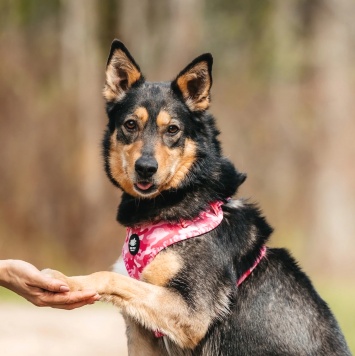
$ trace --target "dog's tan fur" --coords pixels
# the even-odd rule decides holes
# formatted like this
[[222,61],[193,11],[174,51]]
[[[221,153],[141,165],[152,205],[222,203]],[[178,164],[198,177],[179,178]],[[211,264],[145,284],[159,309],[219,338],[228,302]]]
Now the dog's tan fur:
[[167,111],[163,110],[161,110],[158,115],[157,118],[157,123],[158,127],[163,127],[163,128],[168,125],[171,121],[172,119],[170,115]]
[[109,162],[113,177],[119,181],[123,189],[130,194],[137,196],[137,194],[133,187],[133,183],[131,178],[133,173],[132,172],[134,165],[134,163],[140,155],[141,149],[143,145],[143,141],[137,141],[132,144],[128,145],[124,145],[116,140],[116,130],[111,137],[111,141],[110,158]]
[[154,259],[144,270],[141,277],[142,281],[159,286],[166,286],[171,279],[179,272],[181,268],[183,263],[181,259],[178,254],[172,251],[166,250],[162,250]]
[[[155,285],[134,279],[112,272],[99,272],[84,276],[67,277],[57,271],[48,270],[43,271],[66,282],[72,291],[88,289],[95,289],[101,296],[102,301],[110,302],[121,309],[122,313],[129,325],[134,336],[135,341],[129,349],[129,355],[154,355],[155,349],[158,348],[157,340],[152,332],[148,332],[136,324],[144,325],[149,330],[158,330],[167,336],[182,348],[192,349],[200,342],[205,335],[211,320],[210,312],[204,307],[192,311],[180,295],[162,285]],[[163,266],[159,264],[159,269],[165,271],[166,275],[161,274],[158,283],[170,278],[179,267],[178,257],[164,255],[154,266],[154,262],[150,265],[150,269],[144,277],[149,279],[154,270],[158,269],[158,263],[166,262]],[[171,257],[175,258],[175,263],[168,262]]]
[[149,119],[149,115],[146,108],[142,107],[139,107],[134,111],[134,115],[141,121],[141,125],[144,126],[148,120]]
[[196,146],[194,142],[190,139],[186,139],[185,147],[172,149],[168,148],[167,146],[160,142],[156,144],[156,158],[161,168],[158,172],[158,177],[166,177],[165,182],[161,186],[160,190],[166,190],[177,187],[185,177],[191,166],[195,162],[196,158]]

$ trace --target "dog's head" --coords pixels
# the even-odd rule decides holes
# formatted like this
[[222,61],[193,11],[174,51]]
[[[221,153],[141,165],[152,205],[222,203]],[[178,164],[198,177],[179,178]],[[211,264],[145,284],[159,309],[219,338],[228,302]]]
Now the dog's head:
[[107,111],[109,118],[109,123],[104,142],[105,167],[111,181],[132,196],[143,198],[154,198],[165,190],[178,189],[186,181],[193,165],[202,154],[201,142],[204,142],[205,150],[211,149],[206,137],[216,135],[218,131],[210,129],[208,133],[203,122],[203,116],[210,103],[210,90],[212,83],[211,71],[213,62],[211,54],[204,54],[198,57],[179,73],[175,80],[171,82],[158,83],[146,82],[136,62],[121,41],[115,40],[112,44],[106,68],[106,81],[103,94],[107,104]]

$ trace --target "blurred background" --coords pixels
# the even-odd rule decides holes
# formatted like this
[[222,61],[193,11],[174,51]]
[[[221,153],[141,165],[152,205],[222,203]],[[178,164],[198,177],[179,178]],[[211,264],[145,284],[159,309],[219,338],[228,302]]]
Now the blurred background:
[[355,252],[355,121],[353,113],[355,108],[355,2],[351,0],[165,0],[0,0],[0,258],[24,259],[40,268],[51,267],[69,274],[82,274],[110,268],[120,254],[125,231],[114,221],[121,193],[110,184],[104,173],[101,155],[101,138],[107,121],[101,91],[103,86],[106,61],[112,39],[119,38],[126,44],[147,78],[152,81],[170,80],[194,58],[205,51],[214,54],[212,101],[211,111],[217,119],[225,154],[249,177],[239,191],[239,195],[259,204],[275,231],[270,245],[290,249],[335,313],[355,352]]

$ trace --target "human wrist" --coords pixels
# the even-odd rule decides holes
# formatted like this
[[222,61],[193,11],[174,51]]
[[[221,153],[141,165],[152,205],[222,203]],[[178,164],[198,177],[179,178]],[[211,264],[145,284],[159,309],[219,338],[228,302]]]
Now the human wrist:
[[12,260],[0,260],[0,286],[7,286],[10,280],[10,272]]

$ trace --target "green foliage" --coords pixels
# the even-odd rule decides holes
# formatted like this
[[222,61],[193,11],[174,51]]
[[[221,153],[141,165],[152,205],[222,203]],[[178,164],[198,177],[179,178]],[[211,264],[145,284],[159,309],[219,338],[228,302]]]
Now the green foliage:
[[10,290],[6,289],[8,288],[0,287],[0,302],[1,304],[6,302],[25,303],[26,303],[26,300]]
[[35,27],[41,22],[46,21],[48,17],[56,15],[60,9],[60,0],[48,0],[44,1],[40,0],[2,0],[0,3],[0,17],[2,21],[0,23],[22,28],[24,29],[27,28]]
[[[272,55],[273,45],[272,30],[269,25],[272,20],[274,6],[272,1],[254,1],[208,0],[206,3],[207,26],[212,34],[208,37],[209,41],[213,41],[212,46],[222,52],[226,56],[242,61],[247,57],[248,65],[248,71],[253,72],[255,77],[261,79],[270,71],[270,67],[272,63]],[[223,62],[224,67],[226,62]]]

